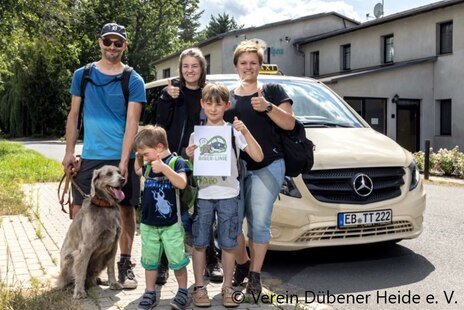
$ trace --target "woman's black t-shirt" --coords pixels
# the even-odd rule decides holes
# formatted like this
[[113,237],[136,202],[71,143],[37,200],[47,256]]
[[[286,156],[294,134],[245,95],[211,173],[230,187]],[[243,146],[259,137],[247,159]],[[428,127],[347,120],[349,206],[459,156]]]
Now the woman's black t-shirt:
[[[188,87],[183,87],[182,89],[184,93],[184,103],[187,108],[187,121],[182,142],[182,147],[187,147],[191,133],[194,131],[194,125],[200,125],[200,116],[201,106],[200,102],[202,91],[202,89],[200,88],[193,90],[186,88]],[[178,126],[182,126],[179,123]]]
[[[264,160],[258,163],[251,159],[249,155],[244,152],[240,152],[240,158],[246,161],[248,170],[255,170],[260,169],[270,164],[277,159],[283,158],[282,148],[280,139],[280,135],[276,132],[277,126],[268,116],[266,112],[259,112],[254,110],[251,105],[251,98],[259,96],[257,92],[255,94],[247,96],[239,96],[234,94],[234,89],[230,93],[231,108],[226,111],[224,117],[226,121],[233,122],[234,116],[237,116],[247,127],[261,147],[264,154]],[[277,84],[268,84],[263,87],[263,96],[270,102],[277,106],[284,102],[288,101],[292,104],[292,101],[281,86]]]

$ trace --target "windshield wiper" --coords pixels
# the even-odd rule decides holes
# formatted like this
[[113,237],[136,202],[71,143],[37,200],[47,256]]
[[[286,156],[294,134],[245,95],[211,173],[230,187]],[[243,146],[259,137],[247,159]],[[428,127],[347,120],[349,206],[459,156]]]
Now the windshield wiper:
[[318,122],[310,121],[307,121],[303,122],[305,126],[310,127],[319,128],[317,127],[328,128],[334,128],[338,127],[343,128],[353,128],[355,127],[353,124],[345,123],[324,122],[316,121]]

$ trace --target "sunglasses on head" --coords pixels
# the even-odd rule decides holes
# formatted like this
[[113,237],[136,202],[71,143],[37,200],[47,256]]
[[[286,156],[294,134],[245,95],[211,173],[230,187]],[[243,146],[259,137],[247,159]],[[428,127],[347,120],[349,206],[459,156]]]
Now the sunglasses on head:
[[114,41],[107,38],[102,38],[103,45],[107,47],[110,47],[113,43],[116,48],[120,48],[123,47],[124,43],[124,41],[120,40],[114,40]]

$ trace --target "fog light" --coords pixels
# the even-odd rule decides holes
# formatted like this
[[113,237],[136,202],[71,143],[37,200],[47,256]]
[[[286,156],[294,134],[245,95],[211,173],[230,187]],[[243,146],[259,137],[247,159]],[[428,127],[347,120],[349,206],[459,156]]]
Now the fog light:
[[296,198],[301,198],[302,196],[296,186],[294,182],[292,177],[285,176],[284,181],[281,188],[280,192],[281,194]]
[[280,237],[282,232],[280,228],[278,227],[271,227],[271,238],[275,239]]

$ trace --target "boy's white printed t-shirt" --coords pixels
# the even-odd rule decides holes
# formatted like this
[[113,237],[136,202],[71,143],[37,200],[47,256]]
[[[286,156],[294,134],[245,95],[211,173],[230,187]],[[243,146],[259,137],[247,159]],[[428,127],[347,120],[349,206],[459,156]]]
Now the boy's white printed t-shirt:
[[[240,184],[238,178],[237,155],[232,148],[231,167],[231,175],[226,177],[216,176],[202,176],[198,177],[199,188],[198,197],[200,199],[226,199],[235,197],[239,195]],[[238,131],[233,128],[233,133],[237,150],[243,150],[246,148],[247,144],[245,137]],[[192,133],[189,141],[189,145],[194,143],[194,133]],[[231,126],[231,123],[227,123],[223,126]]]

